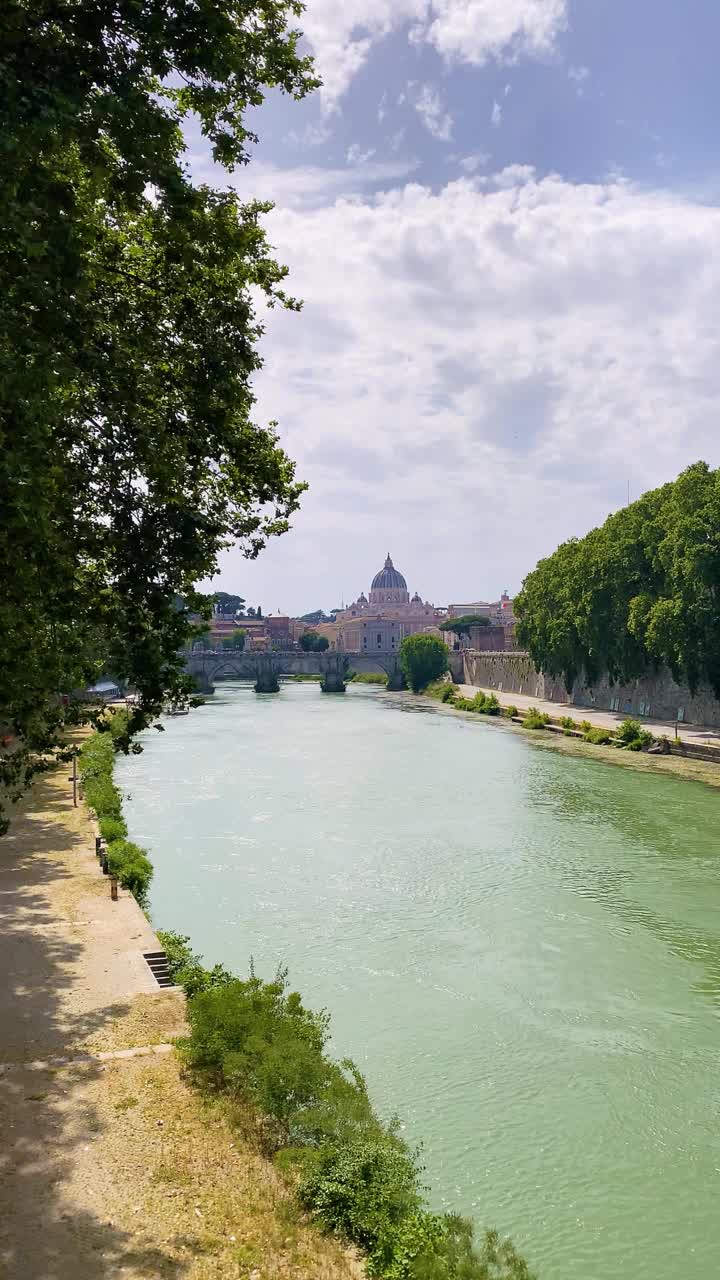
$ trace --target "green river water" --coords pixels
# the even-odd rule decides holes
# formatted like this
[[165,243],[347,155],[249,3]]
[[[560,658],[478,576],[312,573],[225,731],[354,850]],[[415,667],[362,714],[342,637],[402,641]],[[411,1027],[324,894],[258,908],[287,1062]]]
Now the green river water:
[[258,696],[248,687],[226,684],[199,710],[144,736],[145,753],[118,764],[131,836],[148,847],[156,867],[151,909],[155,924],[188,933],[206,958],[246,972],[250,956],[266,978],[283,962],[308,1003],[331,1010],[335,1050],[358,1061],[380,1111],[401,1114],[409,1139],[422,1139],[432,1203],[457,1208],[512,1235],[542,1280],[711,1280],[720,1275],[720,905],[719,794],[705,786],[540,749],[512,729],[464,719],[410,697],[361,686],[327,697],[314,685],[285,685],[279,695]]

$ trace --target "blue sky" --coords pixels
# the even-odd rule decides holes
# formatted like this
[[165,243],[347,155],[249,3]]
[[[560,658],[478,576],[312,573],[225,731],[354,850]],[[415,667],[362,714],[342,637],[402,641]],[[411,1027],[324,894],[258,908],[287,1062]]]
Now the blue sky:
[[[496,597],[505,586],[514,592],[536,561],[567,537],[583,533],[634,494],[663,482],[700,456],[718,466],[720,224],[717,138],[720,8],[707,0],[372,0],[310,0],[302,23],[325,87],[301,105],[275,95],[254,115],[260,142],[251,165],[231,179],[243,193],[276,201],[266,229],[305,304],[301,315],[269,315],[263,348],[266,364],[257,381],[258,418],[279,420],[282,439],[311,488],[293,528],[251,565],[235,550],[225,554],[218,586],[239,591],[269,611],[331,607],[365,590],[389,548],[413,589],[437,603]],[[198,175],[211,170],[202,146],[190,137],[190,160]]]

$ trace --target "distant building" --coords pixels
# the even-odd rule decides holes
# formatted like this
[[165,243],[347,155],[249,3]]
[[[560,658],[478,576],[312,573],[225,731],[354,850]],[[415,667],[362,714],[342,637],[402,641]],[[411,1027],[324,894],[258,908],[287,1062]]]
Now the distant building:
[[417,592],[411,598],[404,575],[397,570],[388,554],[384,566],[373,578],[368,597],[362,592],[355,602],[337,613],[335,625],[338,631],[334,647],[350,652],[396,652],[405,636],[420,633],[440,634],[437,626],[446,616],[446,610],[422,599]]

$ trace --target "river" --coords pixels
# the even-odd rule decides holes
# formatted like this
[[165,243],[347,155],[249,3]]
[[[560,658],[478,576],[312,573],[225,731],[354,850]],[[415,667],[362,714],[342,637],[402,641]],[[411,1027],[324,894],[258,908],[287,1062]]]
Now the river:
[[151,909],[155,924],[188,933],[205,958],[246,972],[250,956],[265,978],[282,962],[309,1004],[331,1010],[335,1051],[358,1061],[380,1111],[400,1113],[410,1140],[424,1139],[424,1161],[434,1206],[452,1206],[512,1236],[542,1280],[709,1280],[720,1273],[720,905],[719,794],[704,786],[541,749],[508,727],[467,720],[414,698],[356,685],[344,697],[323,695],[315,685],[290,684],[273,697],[227,683],[203,708],[144,735],[145,751],[118,764],[131,837],[147,846],[156,867]]

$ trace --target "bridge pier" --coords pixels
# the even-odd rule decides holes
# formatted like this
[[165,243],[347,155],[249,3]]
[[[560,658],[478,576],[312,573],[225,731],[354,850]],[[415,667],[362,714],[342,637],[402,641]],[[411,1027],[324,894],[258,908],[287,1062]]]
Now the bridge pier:
[[345,693],[346,687],[343,673],[336,671],[326,671],[321,682],[320,686],[322,693]]
[[256,677],[255,690],[256,693],[275,693],[279,692],[280,688],[279,680],[277,671],[271,665],[258,668]]
[[388,678],[387,689],[390,691],[401,691],[407,689],[407,685],[404,675],[400,666],[396,664],[392,671],[388,672]]

